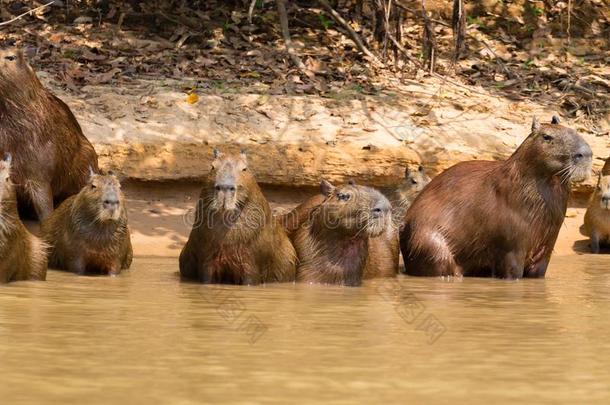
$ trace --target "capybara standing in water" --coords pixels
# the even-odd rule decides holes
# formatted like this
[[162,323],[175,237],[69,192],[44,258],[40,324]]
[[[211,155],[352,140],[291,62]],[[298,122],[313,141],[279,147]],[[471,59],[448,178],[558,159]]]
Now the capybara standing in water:
[[97,156],[93,147],[83,134],[79,125],[69,108],[41,84],[32,68],[28,64],[22,52],[13,50],[0,50],[0,149],[13,155],[13,169],[11,175],[16,187],[20,211],[27,213],[33,207],[34,213],[40,220],[46,219],[54,209],[54,203],[58,204],[69,196],[77,193],[87,183],[89,166],[97,170]]
[[0,283],[22,280],[45,280],[47,271],[47,252],[44,243],[28,231],[20,220],[17,209],[16,193],[10,178],[12,155],[6,154],[3,160],[0,160]]
[[286,215],[289,220],[279,220],[293,227],[292,238],[299,262],[297,270],[297,281],[354,286],[360,285],[363,279],[396,276],[398,269],[398,243],[397,236],[392,226],[391,205],[385,196],[371,188],[352,184],[336,187],[326,181],[321,182],[321,194],[314,196]]
[[41,225],[41,233],[44,240],[50,245],[49,267],[66,270],[79,274],[99,274],[118,275],[122,270],[130,267],[133,256],[125,200],[118,180],[112,172],[102,175],[91,172],[89,180],[79,193],[66,199]]
[[540,124],[534,119],[531,133],[506,161],[472,161],[459,163],[433,179],[417,198],[407,212],[400,233],[400,241],[406,272],[411,275],[424,276],[491,276],[501,278],[544,277],[566,211],[571,182],[581,181],[589,177],[592,161],[592,153],[588,144],[573,130],[560,125],[555,116],[551,124]]
[[203,187],[196,209],[194,224],[188,240],[181,253],[179,263],[182,278],[200,281],[204,283],[253,284],[295,281],[296,257],[295,252],[284,230],[274,219],[269,205],[252,174],[249,170],[245,153],[235,156],[225,156],[215,149],[215,159],[211,167],[215,175],[214,181]]
[[590,245],[593,253],[600,253],[600,246],[608,246],[610,243],[610,173],[601,172],[595,191],[591,197],[584,219],[584,224],[585,234],[590,237]]

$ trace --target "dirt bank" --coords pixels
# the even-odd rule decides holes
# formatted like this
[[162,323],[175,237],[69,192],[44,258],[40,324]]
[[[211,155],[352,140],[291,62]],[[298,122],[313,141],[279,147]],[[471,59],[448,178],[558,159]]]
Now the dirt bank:
[[[132,80],[131,84],[84,86],[77,95],[60,90],[62,85],[43,72],[39,75],[69,104],[99,154],[102,167],[111,168],[130,179],[149,181],[188,180],[205,178],[208,174],[213,146],[231,150],[247,149],[252,167],[260,183],[281,186],[316,186],[322,177],[340,183],[352,178],[374,186],[390,186],[399,182],[406,164],[422,163],[434,174],[462,160],[479,159],[501,159],[509,155],[528,133],[532,115],[547,120],[558,112],[548,105],[524,100],[515,101],[479,87],[460,86],[435,78],[395,84],[392,89],[367,96],[356,88],[342,90],[331,97],[274,95],[251,93],[243,94],[225,89],[210,89],[188,103],[185,89],[196,87],[196,80]],[[597,170],[608,153],[608,134],[590,132],[578,122],[564,120],[565,124],[577,128],[592,146]],[[610,125],[610,119],[601,123]]]

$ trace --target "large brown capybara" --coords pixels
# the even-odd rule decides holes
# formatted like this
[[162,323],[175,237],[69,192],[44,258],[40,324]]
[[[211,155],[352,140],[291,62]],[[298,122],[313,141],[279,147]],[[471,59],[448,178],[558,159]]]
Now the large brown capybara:
[[288,226],[298,256],[297,281],[352,286],[360,285],[363,279],[397,276],[399,253],[397,234],[392,224],[391,205],[385,196],[373,189],[351,183],[343,186],[335,187],[327,181],[321,181],[321,194],[312,197],[278,220]]
[[133,256],[125,199],[121,191],[120,182],[112,172],[102,175],[91,172],[89,180],[79,193],[66,199],[41,225],[41,236],[50,245],[49,258],[49,267],[66,270],[82,275],[87,274],[118,275],[121,271],[130,267]]
[[400,233],[400,243],[407,274],[419,276],[488,276],[513,279],[524,277],[544,277],[566,211],[571,182],[581,181],[587,178],[591,170],[592,154],[590,146],[573,130],[560,125],[555,116],[551,124],[540,124],[534,118],[531,134],[506,161],[472,161],[459,163],[433,179],[417,198],[407,212]]
[[46,219],[54,209],[54,204],[58,204],[69,196],[77,193],[87,183],[89,166],[97,170],[97,156],[93,147],[83,134],[77,121],[68,106],[42,85],[21,51],[11,50],[0,50],[0,149],[12,154],[13,162],[12,178],[16,186],[20,213],[35,214],[40,221]]
[[293,247],[284,230],[274,219],[269,205],[255,179],[248,169],[247,159],[244,152],[236,156],[225,156],[215,149],[215,159],[212,166],[215,177],[214,181],[203,187],[195,212],[195,220],[188,240],[180,255],[180,272],[183,279],[194,280],[204,283],[244,284],[253,285],[262,283],[295,281],[296,255]]
[[0,283],[23,280],[45,280],[47,271],[47,256],[46,247],[43,242],[28,231],[20,220],[17,209],[17,203],[15,190],[10,178],[12,157],[7,153],[0,162]]
[[[602,169],[595,191],[591,197],[584,219],[584,227],[585,233],[590,239],[590,245],[592,253],[600,253],[600,246],[606,246],[610,245],[610,173],[605,173]],[[610,161],[610,157],[607,161]]]

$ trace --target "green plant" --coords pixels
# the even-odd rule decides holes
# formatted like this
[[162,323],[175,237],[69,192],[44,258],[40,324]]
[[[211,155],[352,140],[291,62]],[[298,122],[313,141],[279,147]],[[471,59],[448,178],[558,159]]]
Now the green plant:
[[324,13],[320,13],[319,15],[318,13],[318,18],[321,24],[325,30],[327,30],[334,24],[333,20],[327,18],[325,14]]

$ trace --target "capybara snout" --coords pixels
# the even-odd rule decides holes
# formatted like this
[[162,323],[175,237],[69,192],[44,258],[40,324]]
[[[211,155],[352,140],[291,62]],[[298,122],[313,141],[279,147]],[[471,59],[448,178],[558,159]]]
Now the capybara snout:
[[243,203],[247,198],[247,187],[244,183],[248,179],[244,179],[243,173],[247,171],[248,167],[246,153],[242,151],[237,158],[229,158],[216,149],[214,151],[214,161],[212,164],[212,169],[215,173],[213,199],[213,201],[210,207],[214,210],[225,211],[232,211],[237,209],[238,204]]

